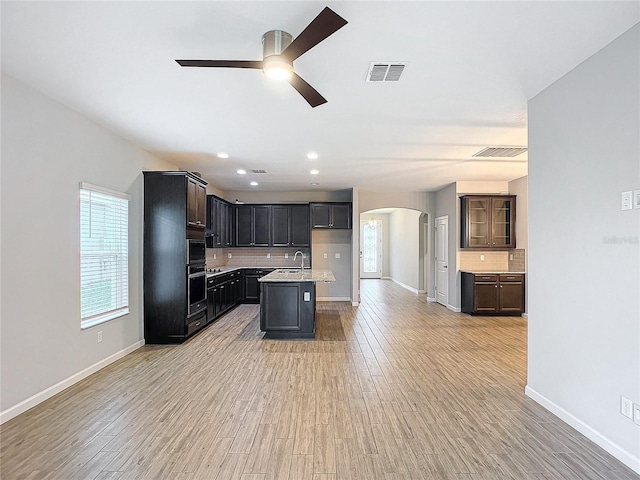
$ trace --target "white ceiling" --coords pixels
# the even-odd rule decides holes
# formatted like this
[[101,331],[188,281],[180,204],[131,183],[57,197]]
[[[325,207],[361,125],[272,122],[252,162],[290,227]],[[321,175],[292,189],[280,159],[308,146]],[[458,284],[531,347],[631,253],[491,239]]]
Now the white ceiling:
[[[359,188],[367,190],[433,190],[457,180],[510,180],[527,174],[527,153],[511,159],[478,159],[471,156],[486,146],[527,146],[527,101],[639,21],[639,2],[363,2],[268,2],[16,2],[2,1],[2,70],[161,157],[169,158],[183,169],[196,170],[222,190],[290,190]],[[290,85],[267,80],[259,70],[178,67],[174,59],[261,59],[261,34],[279,28],[296,35],[327,5],[350,23],[297,60],[295,70],[329,101],[313,110]],[[399,83],[380,84],[364,82],[370,61],[403,61],[409,63]],[[267,170],[267,175],[236,175],[237,168]],[[318,151],[319,159],[311,161],[305,157],[308,150]],[[229,160],[217,159],[215,152],[229,152]],[[250,179],[260,181],[260,187],[248,187]],[[318,176],[309,175],[311,167],[321,170]]]

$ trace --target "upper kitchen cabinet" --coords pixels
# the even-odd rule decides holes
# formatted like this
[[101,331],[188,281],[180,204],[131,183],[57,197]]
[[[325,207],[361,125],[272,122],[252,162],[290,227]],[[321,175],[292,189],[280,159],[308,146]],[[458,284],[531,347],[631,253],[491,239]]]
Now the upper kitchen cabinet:
[[206,183],[197,177],[187,177],[187,226],[192,227],[200,228],[204,229],[206,225],[206,214],[207,210],[206,201]]
[[515,226],[516,196],[508,195],[493,196],[485,195],[466,195],[460,197],[461,235],[461,248],[490,249],[512,249],[516,247]]
[[312,203],[310,207],[311,209],[311,216],[312,228],[317,229],[352,229],[351,216],[351,203]]
[[207,229],[206,233],[207,247],[212,248],[222,248],[232,246],[233,234],[232,228],[233,222],[232,209],[231,204],[213,195],[207,196]]
[[301,205],[272,205],[272,246],[277,247],[281,246],[286,247],[306,247],[310,246],[310,223],[309,216],[310,212],[309,205],[305,204]]
[[257,246],[262,247],[266,247],[270,246],[271,238],[271,205],[245,205],[241,204],[234,206],[235,214],[235,246],[240,247],[252,247]]

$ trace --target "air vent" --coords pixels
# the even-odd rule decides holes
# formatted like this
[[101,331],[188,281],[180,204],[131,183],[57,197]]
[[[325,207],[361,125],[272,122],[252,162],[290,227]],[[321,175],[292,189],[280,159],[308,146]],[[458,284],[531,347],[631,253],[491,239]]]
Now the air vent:
[[252,169],[251,172],[255,174],[265,174],[267,173],[266,170],[260,169]]
[[487,147],[479,152],[473,155],[473,157],[515,157],[527,151],[527,147]]
[[370,65],[366,81],[369,82],[395,82],[399,81],[401,75],[406,67],[406,63],[400,62],[371,62]]

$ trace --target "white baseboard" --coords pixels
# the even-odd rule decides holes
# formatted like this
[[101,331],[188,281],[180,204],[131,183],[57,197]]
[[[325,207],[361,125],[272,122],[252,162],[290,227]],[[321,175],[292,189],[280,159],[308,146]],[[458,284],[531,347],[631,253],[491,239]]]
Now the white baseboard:
[[352,301],[352,306],[357,307],[359,304],[360,303],[356,301]]
[[521,314],[521,316],[527,319],[528,319],[528,314],[525,312]]
[[146,343],[143,339],[110,356],[61,381],[54,385],[1,412],[0,413],[0,425],[35,406],[94,373],[112,363],[141,347]]
[[381,279],[386,280],[391,280],[391,277],[387,276],[382,276]]
[[393,278],[391,278],[391,281],[414,293],[418,294],[419,292],[417,289],[403,283]]
[[459,313],[461,312],[461,308],[452,306],[453,305],[448,304],[447,303],[446,308],[454,312]]
[[351,297],[316,297],[316,301],[321,302],[344,301],[348,301],[351,302]]
[[436,302],[436,298],[427,296],[427,301],[428,303],[432,303]]
[[526,395],[575,429],[633,470],[640,474],[640,458],[625,450],[613,442],[596,430],[585,423],[581,420],[536,391],[527,385],[525,388]]

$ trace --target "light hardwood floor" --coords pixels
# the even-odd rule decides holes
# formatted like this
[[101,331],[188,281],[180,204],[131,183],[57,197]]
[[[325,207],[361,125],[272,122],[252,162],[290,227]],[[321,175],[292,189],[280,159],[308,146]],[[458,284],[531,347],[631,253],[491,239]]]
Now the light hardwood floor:
[[314,341],[262,340],[258,325],[258,306],[243,304],[182,346],[146,346],[1,426],[1,479],[72,479],[289,480],[552,479],[639,479],[638,475],[523,395],[526,378],[526,322],[520,317],[474,317],[453,313],[386,280],[362,280],[362,305],[353,308],[347,303],[319,303],[317,335]]

